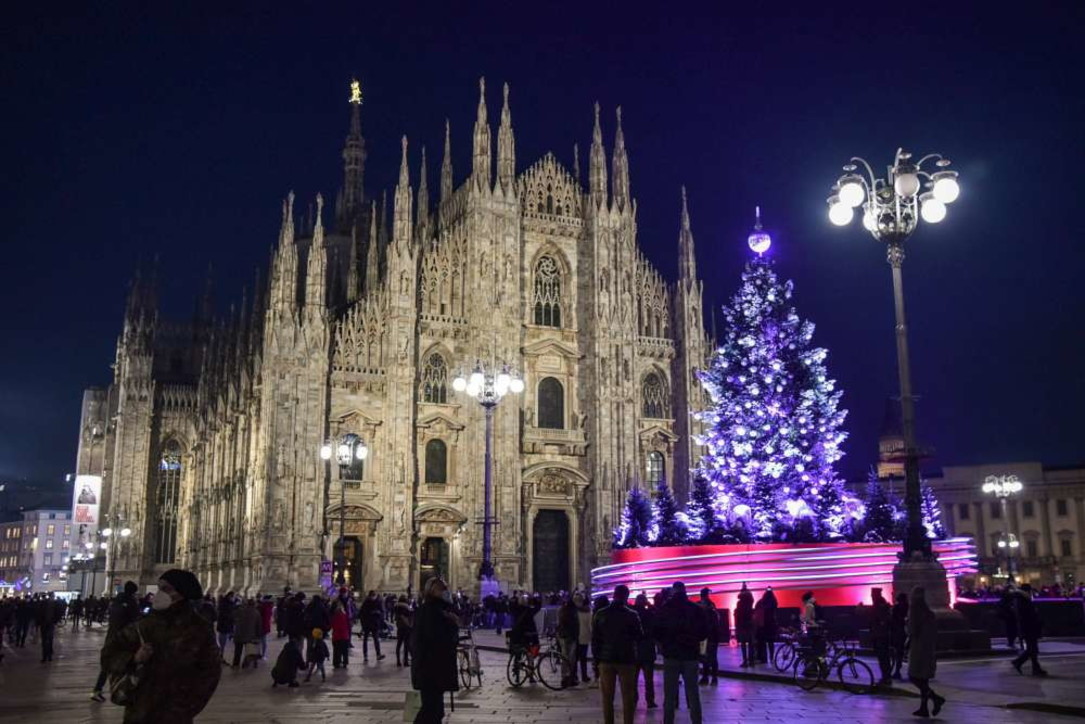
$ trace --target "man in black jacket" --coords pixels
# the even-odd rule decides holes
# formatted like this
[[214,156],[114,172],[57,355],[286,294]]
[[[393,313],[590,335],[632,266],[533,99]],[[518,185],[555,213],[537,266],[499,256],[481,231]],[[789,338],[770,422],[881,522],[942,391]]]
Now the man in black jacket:
[[421,707],[414,720],[415,724],[440,724],[444,716],[444,693],[458,690],[457,654],[459,623],[452,610],[451,597],[446,584],[438,576],[427,580],[424,601],[415,614],[414,625],[411,635],[411,647],[414,657],[411,663],[411,676],[413,688],[420,691]]
[[1025,582],[1014,595],[1015,599],[1014,605],[1016,612],[1020,635],[1025,643],[1025,650],[1011,662],[1018,673],[1022,673],[1022,666],[1026,660],[1031,660],[1031,672],[1033,676],[1047,676],[1047,671],[1042,668],[1038,659],[1039,650],[1038,643],[1041,633],[1042,626],[1037,609],[1032,599],[1032,586]]
[[692,724],[702,724],[702,716],[698,685],[698,666],[700,651],[700,642],[708,638],[708,627],[702,608],[688,600],[684,583],[678,581],[672,585],[672,594],[669,600],[661,606],[655,620],[656,634],[660,643],[664,660],[664,724],[674,724],[675,712],[678,702],[678,680],[682,677]]
[[[108,609],[108,627],[105,639],[103,643],[103,650],[123,629],[140,618],[138,602],[135,595],[138,589],[137,584],[133,581],[127,581],[124,586],[123,591],[114,598]],[[90,699],[100,703],[106,701],[103,692],[107,679],[107,672],[104,666],[100,668],[99,674]]]
[[872,591],[872,604],[870,616],[870,629],[871,643],[878,661],[881,675],[879,686],[890,686],[892,682],[892,665],[890,649],[892,622],[892,608],[882,595],[882,588],[874,587]]
[[592,655],[599,667],[599,678],[605,724],[614,724],[614,700],[616,681],[620,681],[621,688],[624,724],[632,724],[637,697],[637,643],[644,635],[638,614],[627,605],[629,590],[625,585],[615,587],[612,603],[595,613],[592,629]]

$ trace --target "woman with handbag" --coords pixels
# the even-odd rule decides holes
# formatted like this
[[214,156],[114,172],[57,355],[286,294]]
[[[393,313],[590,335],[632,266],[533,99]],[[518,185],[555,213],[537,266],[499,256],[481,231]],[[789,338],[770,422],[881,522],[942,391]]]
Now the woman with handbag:
[[193,573],[179,569],[172,569],[161,575],[151,614],[125,628],[102,648],[102,662],[110,676],[111,700],[125,707],[124,724],[188,724],[203,710],[217,687],[221,674],[221,657],[211,624],[197,612],[193,604],[202,598],[202,588]]
[[260,644],[262,628],[262,619],[254,599],[247,599],[243,605],[239,608],[235,616],[233,668],[245,668],[251,660],[255,668],[255,661],[261,657]]

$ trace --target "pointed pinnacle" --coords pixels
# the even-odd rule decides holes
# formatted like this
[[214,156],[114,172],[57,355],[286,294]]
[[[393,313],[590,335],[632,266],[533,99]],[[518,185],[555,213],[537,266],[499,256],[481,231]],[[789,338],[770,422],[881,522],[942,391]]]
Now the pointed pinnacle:
[[601,142],[600,110],[600,105],[597,100],[594,105],[594,117],[593,140],[598,138]]
[[682,184],[681,191],[682,200],[681,223],[682,229],[686,230],[690,230],[690,220],[688,211],[686,187]]
[[400,174],[400,183],[405,189],[409,182],[409,176],[407,156],[407,149],[408,143],[407,136],[403,135],[401,140],[402,152]]

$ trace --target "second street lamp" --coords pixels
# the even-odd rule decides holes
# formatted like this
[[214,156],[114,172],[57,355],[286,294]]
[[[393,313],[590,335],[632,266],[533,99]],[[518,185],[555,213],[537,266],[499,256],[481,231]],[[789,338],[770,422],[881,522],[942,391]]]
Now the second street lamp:
[[1009,515],[1008,499],[1023,490],[1023,484],[1016,475],[1009,475],[999,476],[991,475],[986,477],[982,489],[983,494],[994,495],[998,499],[1004,528],[997,543],[998,547],[1006,555],[1007,573],[1009,581],[1013,583],[1015,574],[1012,556],[1021,544],[1012,530]]
[[861,158],[853,157],[836,183],[828,200],[830,221],[836,226],[845,226],[851,222],[856,208],[862,208],[862,225],[876,240],[886,244],[888,262],[892,270],[895,312],[897,357],[904,443],[907,525],[901,558],[901,564],[928,564],[926,570],[914,569],[904,575],[902,565],[894,570],[894,588],[898,586],[898,574],[904,576],[899,583],[910,591],[909,583],[934,585],[936,576],[941,575],[937,599],[931,602],[940,608],[947,608],[949,602],[944,570],[935,560],[922,518],[918,447],[916,442],[914,397],[912,392],[902,276],[905,243],[916,229],[921,219],[927,223],[939,223],[946,216],[946,205],[956,200],[960,191],[956,172],[949,170],[950,161],[939,154],[927,154],[916,163],[909,152],[899,148],[885,177],[877,178],[869,164]]
[[474,369],[468,376],[460,375],[453,380],[453,390],[465,393],[474,398],[482,405],[485,415],[484,507],[482,524],[483,532],[483,547],[479,575],[482,587],[480,598],[490,592],[486,586],[493,587],[495,571],[492,559],[492,527],[494,523],[492,512],[492,456],[493,418],[494,410],[502,398],[509,392],[520,394],[524,388],[524,382],[516,371],[504,364],[495,375],[492,369],[485,369],[481,363],[477,363]]
[[338,569],[335,582],[341,586],[346,584],[345,571],[346,566],[345,517],[345,478],[344,473],[356,460],[363,462],[367,458],[369,450],[365,442],[359,436],[349,432],[338,440],[327,440],[320,449],[320,455],[327,465],[327,473],[330,478],[330,466],[331,460],[334,456],[339,467],[340,498],[339,537],[336,547],[336,561]]

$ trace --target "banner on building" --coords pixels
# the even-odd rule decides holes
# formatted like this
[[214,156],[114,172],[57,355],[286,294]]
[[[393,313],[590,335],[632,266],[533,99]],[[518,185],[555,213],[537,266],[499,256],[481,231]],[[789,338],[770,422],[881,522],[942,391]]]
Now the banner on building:
[[73,496],[74,523],[79,524],[87,524],[96,526],[99,521],[99,514],[101,499],[102,478],[98,476],[86,475],[78,475],[75,480]]

